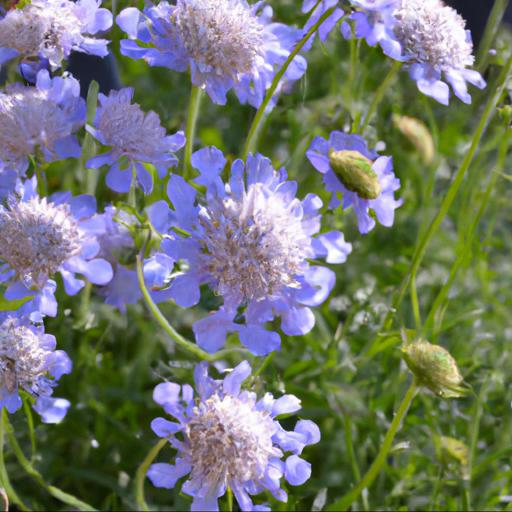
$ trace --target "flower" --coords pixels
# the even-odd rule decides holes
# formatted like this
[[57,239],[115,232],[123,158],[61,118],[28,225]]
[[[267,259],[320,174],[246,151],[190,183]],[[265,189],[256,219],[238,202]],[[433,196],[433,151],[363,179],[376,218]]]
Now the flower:
[[[301,32],[284,24],[272,22],[272,9],[261,2],[251,5],[245,0],[177,0],[176,6],[163,1],[156,5],[150,5],[141,12],[133,7],[125,8],[117,18],[117,23],[128,35],[130,39],[121,41],[121,54],[136,59],[144,59],[150,66],[163,66],[176,71],[184,72],[190,69],[192,84],[206,90],[213,102],[225,105],[227,91],[234,89],[240,101],[258,108],[277,71],[289,56]],[[286,72],[285,79],[292,82],[302,77],[308,65],[303,57],[297,55]]]
[[453,9],[440,0],[402,0],[401,4],[394,14],[396,21],[393,30],[403,50],[403,60],[410,65],[409,74],[415,80],[420,91],[445,105],[449,103],[449,88],[443,79],[451,85],[456,96],[465,103],[471,103],[471,97],[468,92],[466,81],[481,89],[487,84],[477,70],[467,69],[474,64],[473,47],[470,31],[465,29],[465,20]]
[[354,23],[354,32],[351,26],[347,21],[343,22],[341,28],[342,33],[345,38],[349,39],[353,37],[365,39],[368,45],[373,46],[380,45],[386,55],[397,60],[401,60],[401,47],[396,38],[392,29],[396,21],[393,15],[397,6],[399,5],[400,0],[349,0],[355,11],[347,18]]
[[258,401],[256,394],[250,391],[241,391],[241,386],[251,373],[251,366],[245,360],[235,368],[222,380],[214,380],[208,376],[208,367],[206,363],[197,364],[194,375],[198,397],[194,400],[194,391],[190,385],[182,386],[169,382],[159,384],[154,391],[153,398],[178,422],[172,422],[162,418],[155,418],[151,424],[152,429],[159,437],[166,438],[178,452],[175,465],[164,463],[155,463],[149,468],[148,476],[155,486],[169,489],[175,487],[178,480],[189,474],[182,487],[182,492],[193,497],[192,510],[218,510],[218,498],[224,495],[228,486],[232,491],[242,511],[270,510],[266,506],[252,504],[251,496],[268,490],[278,501],[287,502],[287,493],[279,486],[282,476],[292,486],[303,485],[311,476],[311,465],[300,457],[305,446],[318,443],[320,439],[320,432],[316,424],[309,420],[298,421],[293,432],[285,431],[276,418],[283,414],[291,414],[300,410],[300,400],[292,395],[285,395],[277,400],[268,392]]
[[0,206],[0,262],[5,263],[0,269],[0,281],[10,283],[4,297],[9,300],[16,300],[28,297],[35,298],[22,307],[22,312],[29,311],[52,316],[56,316],[57,306],[54,296],[55,282],[50,279],[59,271],[63,279],[66,292],[71,295],[78,293],[85,283],[74,274],[84,275],[94,284],[104,285],[112,279],[112,267],[106,260],[96,257],[100,248],[97,238],[105,229],[104,223],[100,216],[95,216],[96,202],[94,197],[85,195],[72,197],[70,193],[57,193],[49,199],[38,197],[36,190],[36,182],[35,178],[19,186],[20,197],[10,196],[6,207]]
[[66,414],[70,404],[67,400],[60,398],[51,398],[53,388],[62,375],[71,373],[72,362],[63,350],[55,350],[56,344],[54,336],[45,333],[42,326],[37,327],[17,318],[7,318],[0,325],[0,408],[5,407],[9,413],[14,413],[23,405],[19,392],[21,389],[36,398],[34,408],[41,416],[44,423],[59,423]]
[[60,67],[63,59],[67,58],[72,51],[82,52],[103,57],[108,54],[107,46],[108,40],[88,37],[108,29],[112,26],[112,14],[106,8],[100,8],[101,0],[78,0],[76,3],[70,0],[33,0],[21,9],[11,9],[0,21],[0,65],[15,57],[31,58],[36,57],[48,62],[53,71]]
[[313,328],[315,321],[311,308],[325,301],[334,285],[335,274],[327,268],[310,264],[307,260],[325,257],[328,263],[343,263],[352,249],[340,232],[330,232],[316,236],[320,230],[322,201],[315,195],[309,193],[302,202],[296,196],[297,183],[287,180],[286,170],[275,172],[269,160],[261,155],[249,156],[246,164],[237,159],[231,166],[231,180],[225,186],[220,177],[226,163],[224,155],[214,147],[201,149],[192,156],[192,165],[201,172],[196,181],[208,189],[205,204],[196,205],[196,190],[179,176],[171,176],[168,186],[168,195],[174,207],[172,211],[164,200],[149,208],[150,220],[160,233],[171,233],[162,240],[162,250],[176,262],[184,259],[190,268],[185,272],[177,272],[170,281],[169,294],[181,307],[191,307],[199,302],[201,285],[206,284],[225,300],[221,309],[195,324],[194,330],[198,344],[207,351],[214,352],[222,347],[228,332],[236,332],[244,345],[254,354],[263,355],[280,348],[280,336],[262,326],[277,316],[282,317],[281,328],[287,335],[303,335]]
[[330,203],[330,208],[336,208],[340,203],[337,193],[343,194],[343,210],[353,206],[357,216],[359,231],[364,235],[375,227],[375,220],[370,211],[374,212],[378,222],[387,227],[392,227],[394,220],[394,212],[403,202],[394,198],[394,192],[400,188],[400,181],[395,176],[393,171],[392,158],[387,156],[379,156],[374,150],[369,150],[367,144],[362,137],[335,131],[330,134],[329,141],[319,137],[315,137],[306,154],[311,163],[323,176],[324,183],[328,191],[333,193]]
[[[302,12],[305,13],[311,12],[310,16],[303,29],[304,35],[308,33],[309,31],[328,10],[338,5],[339,0],[322,0],[314,10],[318,0],[304,0],[302,8]],[[325,41],[340,19],[343,17],[344,13],[343,9],[336,7],[324,22],[319,26],[318,33],[321,41]],[[307,50],[311,47],[314,37],[303,47]]]
[[0,95],[0,166],[7,170],[13,170],[23,177],[29,163],[29,158],[40,151],[47,162],[81,155],[81,149],[74,133],[85,123],[86,113],[85,101],[80,96],[79,82],[70,76],[50,78],[48,71],[42,69],[37,76],[36,87],[29,87],[17,84],[7,87]]

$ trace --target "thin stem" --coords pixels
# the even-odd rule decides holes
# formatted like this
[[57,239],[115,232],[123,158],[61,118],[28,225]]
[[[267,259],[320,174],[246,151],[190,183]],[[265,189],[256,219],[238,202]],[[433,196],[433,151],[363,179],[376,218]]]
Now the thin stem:
[[495,91],[489,98],[472,139],[471,144],[442,202],[440,209],[432,221],[429,227],[423,235],[416,247],[410,267],[401,284],[393,300],[388,314],[384,322],[382,331],[387,332],[391,327],[394,316],[404,297],[411,280],[416,274],[424,258],[428,245],[446,216],[464,180],[466,174],[474,158],[479,146],[481,140],[490,120],[495,112],[496,106],[510,77],[512,68],[512,55],[502,70],[497,80],[497,85]]
[[186,140],[183,175],[186,179],[192,174],[191,159],[193,150],[196,128],[200,107],[203,90],[196,86],[192,86],[190,98],[186,130]]
[[227,511],[229,512],[233,512],[233,493],[231,489],[232,488],[228,486],[227,491]]
[[356,486],[343,497],[327,508],[327,510],[334,511],[342,511],[347,510],[350,506],[360,495],[364,489],[368,489],[372,484],[380,472],[386,460],[386,458],[391,448],[396,434],[409,408],[411,403],[417,392],[417,387],[415,381],[413,380],[397,411],[389,428],[375,460],[363,478]]
[[150,511],[145,501],[144,483],[148,469],[163,448],[168,443],[168,439],[165,438],[158,441],[154,447],[152,448],[136,471],[134,486],[135,486],[135,496],[136,502],[140,510],[146,512]]
[[[283,76],[284,76],[290,65],[305,45],[327,18],[335,11],[336,7],[333,7],[326,11],[297,44],[275,76],[270,87],[267,92],[260,106],[257,111],[250,128],[248,136],[245,143],[242,155],[243,160],[247,159],[248,154],[255,149],[257,139],[261,125],[264,119],[267,108],[275,93]],[[311,16],[315,13],[316,7],[312,11]]]
[[494,4],[487,22],[485,30],[479,46],[477,58],[478,69],[481,73],[485,72],[488,65],[490,53],[489,53],[495,40],[497,34],[508,5],[508,0],[495,0]]
[[95,512],[96,510],[92,506],[52,485],[48,485],[42,475],[32,466],[31,462],[27,459],[18,443],[14,434],[13,427],[11,426],[5,409],[2,410],[2,423],[5,427],[6,432],[9,440],[10,445],[18,461],[28,475],[32,478],[53,497],[66,504],[81,511],[88,512]]
[[35,431],[34,426],[34,422],[31,408],[30,401],[25,395],[23,398],[23,404],[24,410],[27,420],[31,444],[31,462],[33,462],[37,451]]
[[269,365],[270,365],[274,358],[276,354],[276,352],[271,352],[271,353],[267,355],[261,364],[258,368],[254,373],[253,376],[256,377],[262,374]]
[[216,357],[204,351],[195,344],[185,338],[175,330],[162,313],[153,300],[145,284],[142,265],[142,260],[140,254],[137,257],[137,274],[140,288],[147,306],[164,331],[171,337],[178,346],[199,358],[208,361],[212,361],[216,359]]
[[368,110],[363,122],[359,129],[356,131],[360,134],[363,134],[368,126],[371,119],[384,97],[391,84],[392,84],[396,76],[402,67],[402,63],[398,61],[395,61],[392,66],[388,73],[376,91]]
[[419,330],[421,327],[421,316],[417,291],[416,283],[416,279],[412,277],[411,282],[411,298],[412,306],[416,329]]

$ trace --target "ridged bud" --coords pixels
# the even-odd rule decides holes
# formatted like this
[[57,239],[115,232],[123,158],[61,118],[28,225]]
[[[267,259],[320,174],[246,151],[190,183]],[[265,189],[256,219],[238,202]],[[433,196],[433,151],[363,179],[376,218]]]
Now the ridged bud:
[[403,356],[409,368],[415,376],[419,384],[427,388],[437,395],[443,398],[454,398],[463,396],[467,393],[463,386],[463,378],[454,359],[447,350],[442,347],[421,339],[408,344],[402,348]]
[[372,168],[373,162],[357,151],[351,150],[346,150],[338,151],[330,150],[329,155],[330,166],[340,180],[347,189],[357,194],[363,199],[370,200],[377,199],[381,193],[382,189],[377,175]]
[[421,121],[419,119],[407,116],[395,115],[393,117],[393,123],[398,129],[409,141],[416,149],[425,163],[429,164],[433,161],[435,154],[435,145],[431,133],[425,124]]

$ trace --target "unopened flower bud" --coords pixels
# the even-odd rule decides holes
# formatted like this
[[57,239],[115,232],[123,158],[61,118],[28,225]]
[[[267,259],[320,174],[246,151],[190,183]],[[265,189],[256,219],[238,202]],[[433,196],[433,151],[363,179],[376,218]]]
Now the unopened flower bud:
[[463,442],[457,439],[451,437],[445,436],[441,436],[440,440],[441,454],[440,454],[443,461],[450,462],[456,462],[464,467],[468,465],[469,451],[467,445]]
[[438,396],[445,398],[454,398],[463,396],[466,391],[463,387],[463,378],[454,359],[447,350],[442,347],[421,339],[412,343],[406,345],[402,348],[403,356],[409,368],[415,376],[419,384],[429,389]]
[[435,145],[431,133],[425,124],[421,121],[419,119],[407,116],[395,115],[393,117],[393,123],[398,129],[409,141],[416,149],[425,163],[429,164],[433,161],[435,154]]
[[376,173],[372,168],[373,162],[357,151],[351,150],[344,150],[338,151],[330,150],[329,157],[330,166],[346,188],[350,191],[357,193],[362,199],[373,200],[378,198],[382,191],[380,182]]

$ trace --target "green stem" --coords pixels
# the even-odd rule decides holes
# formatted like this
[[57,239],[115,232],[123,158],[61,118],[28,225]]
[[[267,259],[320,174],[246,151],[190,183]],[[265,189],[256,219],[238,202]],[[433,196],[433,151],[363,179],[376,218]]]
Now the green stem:
[[211,355],[204,351],[195,344],[185,338],[175,330],[167,320],[153,300],[145,284],[142,265],[142,260],[140,254],[137,257],[137,272],[139,284],[142,293],[145,300],[146,304],[154,317],[165,331],[174,341],[178,346],[199,358],[202,360],[211,361],[215,360],[216,356]]
[[413,380],[397,411],[389,428],[375,460],[363,478],[356,486],[344,496],[326,509],[332,511],[346,511],[351,505],[360,495],[364,490],[370,487],[380,472],[385,462],[393,443],[396,434],[402,422],[417,391],[417,387],[415,381]]
[[[281,80],[288,69],[290,65],[305,45],[323,23],[334,11],[337,7],[333,7],[326,11],[299,42],[276,74],[260,106],[257,111],[250,128],[248,136],[245,143],[241,159],[246,160],[249,153],[255,149],[257,139],[261,125],[264,119],[267,108],[277,89]],[[311,17],[316,10],[316,6],[312,11]]]
[[487,22],[485,30],[479,46],[477,58],[478,69],[482,74],[486,70],[488,65],[490,54],[489,54],[498,32],[504,15],[508,5],[508,0],[495,0],[494,4]]
[[415,321],[415,325],[417,330],[421,329],[421,316],[416,284],[416,279],[412,277],[411,282],[411,298],[413,313]]
[[28,425],[31,444],[31,462],[33,462],[37,451],[34,423],[31,407],[30,401],[28,396],[22,397],[24,410],[27,420]]
[[392,66],[388,73],[376,91],[368,110],[363,122],[359,129],[356,131],[360,134],[363,134],[368,126],[371,119],[384,97],[388,89],[393,82],[396,76],[402,67],[402,63],[398,61],[395,61]]
[[85,512],[96,512],[95,508],[73,496],[51,485],[48,485],[41,474],[34,468],[23,452],[16,439],[12,426],[11,426],[5,409],[2,410],[2,421],[9,440],[10,445],[18,461],[28,475],[32,477],[35,481],[51,495],[58,500],[72,507]]
[[144,484],[148,469],[163,448],[168,443],[168,439],[165,438],[158,441],[154,447],[149,452],[144,460],[138,468],[136,472],[135,480],[134,484],[135,488],[135,496],[136,502],[140,510],[146,512],[150,511],[145,501]]
[[196,128],[200,107],[203,90],[196,86],[192,86],[190,98],[186,130],[186,141],[184,161],[184,168],[183,175],[186,180],[192,173],[191,160],[193,151]]
[[411,280],[416,274],[424,258],[428,245],[447,214],[464,180],[466,174],[474,158],[479,146],[481,140],[490,120],[495,112],[496,106],[511,75],[512,65],[512,55],[502,70],[497,80],[497,85],[495,91],[489,98],[472,139],[471,144],[442,202],[440,209],[432,221],[428,229],[423,235],[417,245],[409,269],[402,282],[392,302],[389,313],[386,317],[382,331],[387,332],[391,327],[394,316],[404,297]]
[[233,512],[233,491],[232,493],[231,487],[228,486],[227,489],[227,511],[229,512]]
[[268,355],[267,355],[261,364],[258,368],[254,373],[253,376],[256,377],[262,374],[269,365],[270,365],[274,358],[276,354],[276,352],[272,352]]

